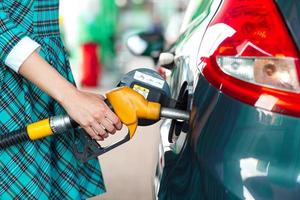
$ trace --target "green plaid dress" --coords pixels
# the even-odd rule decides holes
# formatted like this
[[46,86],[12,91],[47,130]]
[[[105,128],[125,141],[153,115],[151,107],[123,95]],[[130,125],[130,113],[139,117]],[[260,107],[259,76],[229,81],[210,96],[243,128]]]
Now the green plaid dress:
[[[24,36],[28,36],[37,42],[41,45],[40,55],[46,59],[63,76],[72,83],[74,82],[64,47],[59,34],[58,15],[58,10],[59,4],[58,0],[0,0],[0,134],[21,128],[30,123],[50,116],[65,113],[60,105],[34,85],[3,64],[5,59],[13,48]],[[103,193],[105,189],[99,164],[97,159],[92,160],[85,164],[78,163],[71,150],[71,145],[77,135],[71,132],[65,134],[49,137],[39,141],[29,142],[14,146],[4,150],[0,150],[0,200],[19,199],[83,199]]]

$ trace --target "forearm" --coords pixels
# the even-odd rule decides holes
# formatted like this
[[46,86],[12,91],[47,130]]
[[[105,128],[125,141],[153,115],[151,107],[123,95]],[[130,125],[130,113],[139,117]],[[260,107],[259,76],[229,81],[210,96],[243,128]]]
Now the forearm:
[[76,92],[76,88],[63,77],[49,64],[36,52],[33,52],[25,61],[21,66],[18,72],[24,77],[33,83],[37,86],[42,90],[47,93],[62,105],[66,99]]

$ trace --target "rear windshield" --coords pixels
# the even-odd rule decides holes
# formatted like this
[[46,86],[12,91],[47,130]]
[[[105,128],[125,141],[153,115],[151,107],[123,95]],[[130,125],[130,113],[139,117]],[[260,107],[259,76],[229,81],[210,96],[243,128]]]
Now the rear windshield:
[[282,13],[293,37],[294,37],[294,41],[295,41],[298,47],[298,51],[300,48],[300,0],[276,0],[278,6]]

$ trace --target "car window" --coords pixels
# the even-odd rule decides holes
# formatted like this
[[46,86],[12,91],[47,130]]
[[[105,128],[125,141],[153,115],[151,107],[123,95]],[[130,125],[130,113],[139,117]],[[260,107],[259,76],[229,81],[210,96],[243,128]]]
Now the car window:
[[300,48],[300,1],[298,0],[276,0],[277,4],[283,15],[290,31],[298,47],[299,50]]

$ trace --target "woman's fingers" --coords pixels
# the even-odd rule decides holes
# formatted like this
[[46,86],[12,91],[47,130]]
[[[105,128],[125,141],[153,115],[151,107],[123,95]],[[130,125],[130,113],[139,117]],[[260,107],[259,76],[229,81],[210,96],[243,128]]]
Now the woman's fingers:
[[106,138],[103,136],[107,135],[105,129],[104,131],[104,127],[103,127],[96,121],[94,121],[91,125],[92,129],[96,132],[97,135],[103,138]]
[[110,118],[114,120],[116,124],[121,123],[119,119],[108,107],[104,105],[104,107],[105,111],[103,113],[102,109],[99,109],[97,113],[94,116],[98,123],[102,126],[105,131],[110,133],[113,134],[116,132],[116,128],[117,128],[111,120],[105,117],[105,113],[110,113]]
[[122,126],[122,124],[119,118],[107,107],[106,111],[105,116],[114,126],[117,130],[121,130]]
[[97,133],[92,127],[86,127],[84,128],[87,133],[94,139],[98,141],[103,141],[104,140],[103,137],[102,137],[99,135]]
[[116,129],[112,123],[108,119],[104,118],[105,119],[102,119],[100,123],[97,121],[93,121],[90,125],[91,128],[96,135],[96,138],[94,134],[92,137],[98,140],[99,140],[99,136],[100,137],[102,141],[105,138],[107,138],[109,133],[111,134],[115,134],[116,130]]
[[101,125],[111,134],[115,134],[116,130],[116,129],[112,123],[106,118],[105,118],[101,121]]

